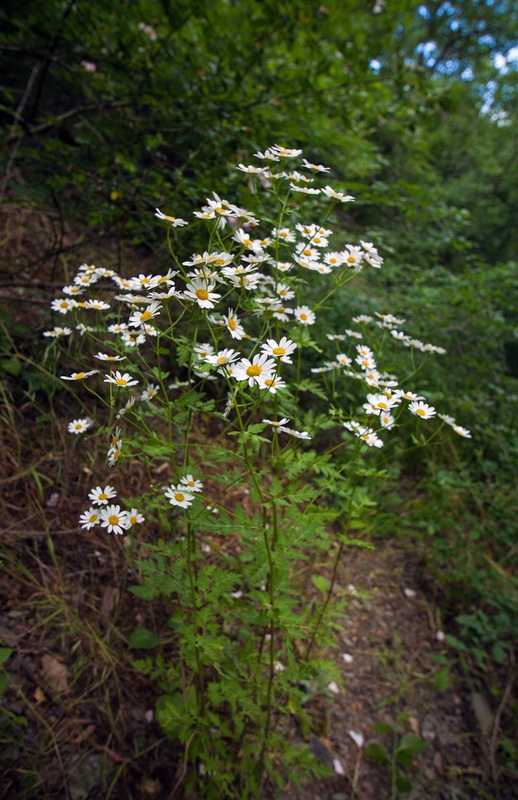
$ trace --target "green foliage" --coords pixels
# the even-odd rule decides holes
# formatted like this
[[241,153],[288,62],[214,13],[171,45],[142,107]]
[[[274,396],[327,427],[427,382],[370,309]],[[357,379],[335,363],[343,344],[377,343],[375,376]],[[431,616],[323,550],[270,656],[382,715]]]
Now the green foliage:
[[413,784],[406,773],[414,768],[414,758],[427,749],[428,743],[420,737],[410,732],[404,732],[403,725],[408,721],[408,714],[398,714],[393,723],[379,723],[373,726],[373,732],[377,734],[390,737],[392,743],[388,748],[382,741],[372,740],[366,744],[364,751],[365,757],[381,765],[390,769],[391,781],[391,800],[396,800],[399,796],[408,794],[413,788]]

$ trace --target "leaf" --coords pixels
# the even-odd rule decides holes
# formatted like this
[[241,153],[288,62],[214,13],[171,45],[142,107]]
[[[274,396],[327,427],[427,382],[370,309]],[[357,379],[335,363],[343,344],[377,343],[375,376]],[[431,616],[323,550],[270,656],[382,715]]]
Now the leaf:
[[407,768],[411,767],[412,757],[419,754],[428,748],[428,743],[420,737],[412,733],[405,733],[402,737],[395,751],[395,756],[397,761]]
[[44,678],[55,691],[64,694],[68,693],[70,689],[68,683],[69,670],[62,662],[50,655],[44,655],[42,658],[42,673]]
[[411,791],[412,787],[412,783],[407,777],[396,771],[395,779],[395,783],[398,791],[405,794]]
[[452,681],[452,677],[449,668],[446,666],[437,671],[434,676],[433,680],[434,688],[438,691],[444,691],[450,687]]
[[136,627],[131,634],[129,640],[129,647],[137,649],[150,649],[159,644],[160,638],[150,630],[144,627]]
[[371,759],[384,766],[388,766],[390,763],[390,759],[386,747],[382,743],[375,741],[371,741],[365,748],[364,753],[366,757]]
[[372,727],[373,732],[382,735],[384,735],[391,732],[392,728],[389,724],[381,722],[376,724]]
[[313,584],[322,594],[326,594],[329,588],[329,581],[324,576],[318,575],[312,575],[311,580]]
[[13,650],[9,648],[0,648],[0,664],[2,664],[6,662],[13,652]]

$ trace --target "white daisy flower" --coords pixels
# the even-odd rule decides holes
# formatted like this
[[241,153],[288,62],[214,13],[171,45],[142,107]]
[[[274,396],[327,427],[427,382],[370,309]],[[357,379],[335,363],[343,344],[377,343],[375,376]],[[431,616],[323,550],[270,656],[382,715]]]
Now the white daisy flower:
[[283,146],[273,145],[268,151],[278,157],[283,158],[296,158],[302,154],[302,149],[287,148]]
[[286,388],[286,382],[278,377],[271,377],[273,378],[259,379],[259,386],[261,390],[267,390],[273,394],[274,394],[280,389]]
[[301,324],[306,325],[311,325],[315,323],[316,317],[313,311],[309,307],[304,305],[305,306],[300,306],[294,309],[293,312],[296,318]]
[[56,326],[50,331],[46,331],[41,334],[45,337],[57,338],[63,336],[67,336],[72,334],[72,329],[65,327]]
[[115,323],[108,326],[108,332],[115,333],[122,333],[126,331],[128,327],[126,323]]
[[139,331],[133,332],[124,331],[121,336],[121,340],[126,347],[135,347],[146,342],[146,337],[143,333]]
[[297,344],[296,344],[286,337],[282,337],[278,343],[273,339],[268,339],[265,343],[261,345],[261,349],[267,356],[272,356],[282,362],[287,363],[292,363],[290,356],[297,348]]
[[414,401],[409,404],[408,408],[410,412],[424,419],[429,419],[433,417],[436,413],[435,408],[421,401]]
[[320,189],[302,186],[298,186],[291,181],[289,185],[292,191],[293,191],[310,195],[315,195],[320,194]]
[[63,288],[62,290],[64,294],[66,294],[70,296],[74,296],[81,295],[84,291],[84,290],[81,286],[73,285],[69,285],[64,287]]
[[233,349],[223,349],[216,354],[210,355],[205,359],[209,364],[220,367],[233,362],[236,361],[239,356],[239,353]]
[[284,426],[279,426],[278,430],[296,438],[306,440],[310,440],[311,438],[310,434],[306,431],[301,432]]
[[84,528],[88,530],[100,523],[101,517],[101,513],[100,509],[97,509],[92,506],[82,514],[79,519],[79,523],[83,529]]
[[121,361],[126,359],[126,356],[114,355],[110,355],[103,353],[99,351],[94,357],[102,361],[111,361],[116,362]]
[[132,379],[132,376],[128,373],[123,374],[119,371],[115,371],[113,375],[105,374],[105,378],[104,382],[110,383],[115,385],[118,387],[127,387],[139,384],[137,379]]
[[288,418],[283,418],[279,420],[262,419],[261,421],[266,424],[272,425],[275,428],[286,426],[290,421]]
[[274,359],[268,359],[267,355],[265,353],[254,356],[252,362],[248,359],[244,358],[233,367],[233,377],[238,381],[248,381],[248,385],[251,387],[256,383],[273,378],[276,366]]
[[250,165],[246,166],[241,163],[235,168],[241,171],[248,174],[264,174],[266,168],[261,168]]
[[90,491],[88,497],[94,504],[99,505],[103,505],[107,504],[109,499],[116,497],[116,492],[113,487],[108,485],[103,488],[98,486],[94,489]]
[[213,292],[215,284],[207,282],[201,279],[195,279],[187,285],[184,296],[197,302],[201,308],[214,308],[215,301],[221,298],[221,295]]
[[165,497],[169,500],[170,504],[184,508],[190,507],[194,498],[193,494],[188,492],[182,485],[176,486],[173,483],[165,492]]
[[333,268],[339,267],[343,263],[344,259],[343,253],[336,252],[332,252],[324,255],[323,259],[325,264]]
[[329,172],[331,168],[321,165],[313,164],[309,162],[304,158],[303,160],[302,167],[310,170],[314,172]]
[[338,363],[344,366],[350,366],[352,363],[352,359],[348,356],[345,354],[341,353],[336,355],[336,359]]
[[91,419],[87,418],[79,418],[71,421],[68,426],[68,432],[75,434],[80,434],[86,431],[93,424]]
[[332,188],[332,187],[328,185],[321,189],[322,193],[333,199],[335,199],[345,203],[354,201],[354,196],[347,195]]
[[101,527],[108,527],[108,532],[112,532],[116,534],[122,535],[124,531],[130,527],[127,512],[121,510],[119,505],[110,505],[101,511]]
[[130,527],[136,524],[140,524],[145,521],[145,517],[135,508],[133,508],[127,512],[127,519]]
[[472,436],[471,432],[467,429],[459,425],[453,423],[452,427],[453,429],[456,433],[464,438],[472,438]]
[[152,318],[159,315],[161,307],[161,305],[158,301],[154,301],[142,312],[134,312],[130,317],[128,322],[129,326],[137,327],[146,323]]
[[69,311],[77,306],[77,302],[75,300],[61,299],[54,299],[51,304],[51,309],[57,311],[62,314],[65,314]]
[[[96,299],[90,299],[82,306],[88,309],[101,310],[107,310],[110,308],[110,304],[100,300]],[[82,304],[77,303],[81,306]]]
[[411,401],[416,401],[423,400],[424,398],[411,391],[405,391],[402,389],[396,389],[393,394],[399,398]]
[[189,492],[193,492],[195,493],[203,491],[203,484],[201,480],[195,479],[192,474],[187,474],[180,479],[179,487],[185,487]]
[[388,411],[396,406],[399,401],[397,397],[388,397],[384,394],[367,394],[367,402],[363,407],[368,414],[380,415],[380,413]]
[[151,384],[146,387],[146,389],[141,393],[140,400],[144,402],[150,401],[151,399],[157,395],[160,390],[160,386]]
[[380,415],[380,420],[382,427],[386,428],[387,430],[391,430],[394,426],[395,422],[395,418],[393,416],[390,412],[382,412]]
[[136,399],[133,395],[126,403],[122,409],[120,410],[116,416],[116,419],[120,419],[120,417],[124,415],[128,410],[130,410],[135,403]]
[[66,380],[75,381],[82,380],[98,372],[98,370],[93,370],[86,372],[75,372],[70,376],[60,376],[62,380]]
[[155,211],[155,216],[160,219],[168,222],[174,227],[180,227],[188,224],[188,222],[180,218],[168,215],[163,214],[157,207]]
[[291,243],[295,242],[295,233],[288,228],[274,228],[272,231],[272,239]]
[[245,332],[237,316],[235,311],[232,309],[228,309],[227,315],[223,318],[225,326],[226,326],[230,333],[232,338],[239,340],[245,336]]

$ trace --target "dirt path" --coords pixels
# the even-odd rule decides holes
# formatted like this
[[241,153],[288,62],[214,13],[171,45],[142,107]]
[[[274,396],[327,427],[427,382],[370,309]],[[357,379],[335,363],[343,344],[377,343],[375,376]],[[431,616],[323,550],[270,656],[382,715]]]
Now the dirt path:
[[[384,744],[390,755],[406,732],[427,742],[426,750],[414,758],[411,768],[399,770],[413,783],[409,798],[481,798],[487,796],[481,787],[489,767],[481,762],[485,742],[471,714],[470,699],[464,695],[460,680],[454,673],[451,685],[440,692],[434,686],[434,676],[442,666],[432,657],[447,657],[449,649],[442,641],[440,618],[431,595],[432,589],[427,590],[417,558],[409,549],[388,543],[380,543],[374,552],[362,550],[348,554],[348,563],[342,567],[337,593],[350,597],[347,615],[336,637],[336,646],[325,655],[335,659],[341,671],[343,687],[333,698],[322,735],[311,739],[312,750],[329,767],[344,774],[317,782],[302,789],[291,789],[279,796],[279,800],[350,800],[383,800],[400,796],[392,785],[390,765],[383,766],[365,757],[365,748],[374,740]],[[375,733],[373,728],[382,722],[395,732]]]

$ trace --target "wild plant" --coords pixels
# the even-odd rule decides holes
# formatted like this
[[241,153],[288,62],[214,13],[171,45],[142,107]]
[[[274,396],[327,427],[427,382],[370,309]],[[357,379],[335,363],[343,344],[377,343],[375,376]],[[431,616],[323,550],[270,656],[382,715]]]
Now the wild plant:
[[[421,443],[430,442],[448,424],[463,438],[471,434],[446,415],[438,426],[436,410],[408,386],[427,356],[443,349],[411,338],[399,328],[405,322],[387,313],[357,316],[339,332],[326,330],[325,317],[330,303],[344,303],[344,288],[360,273],[381,268],[383,261],[372,242],[340,245],[328,223],[337,207],[352,203],[355,198],[320,182],[329,169],[301,158],[301,151],[275,146],[256,154],[260,166],[237,166],[246,179],[247,209],[213,194],[194,215],[194,224],[156,210],[156,217],[165,225],[173,266],[164,273],[123,277],[113,270],[85,264],[51,309],[73,318],[83,355],[92,354],[91,361],[62,379],[84,386],[95,400],[96,412],[68,423],[72,436],[107,435],[107,468],[138,460],[146,471],[148,488],[137,500],[110,478],[93,487],[79,524],[85,531],[97,526],[127,538],[129,567],[136,580],[130,591],[140,599],[160,602],[165,612],[158,632],[136,627],[129,645],[150,652],[134,662],[162,691],[155,713],[165,732],[184,748],[176,783],[204,798],[255,798],[265,785],[276,786],[323,772],[287,721],[295,715],[304,734],[308,731],[307,692],[325,699],[341,688],[338,668],[321,657],[338,617],[346,613],[346,602],[336,599],[338,572],[348,546],[370,546],[359,535],[373,509],[368,483],[383,479],[383,468],[372,461],[394,429],[422,425],[416,434]],[[408,375],[401,379],[379,367],[380,354],[402,345],[409,353]],[[206,231],[206,249],[186,257],[190,229]],[[72,327],[57,326],[45,333],[54,348],[72,335]],[[136,531],[146,521],[147,542]]]

